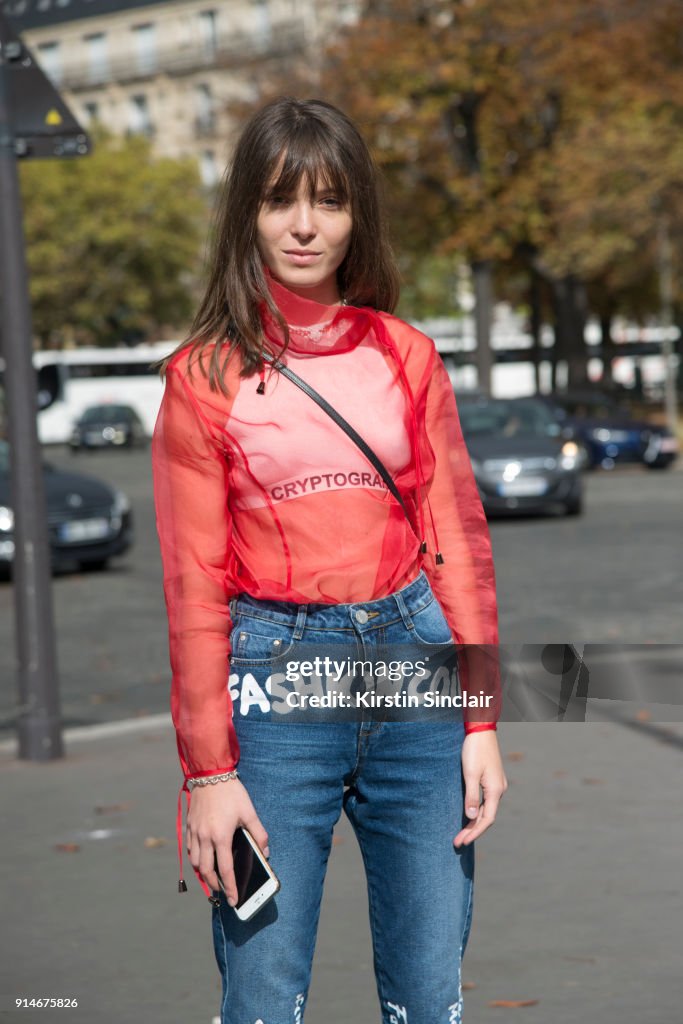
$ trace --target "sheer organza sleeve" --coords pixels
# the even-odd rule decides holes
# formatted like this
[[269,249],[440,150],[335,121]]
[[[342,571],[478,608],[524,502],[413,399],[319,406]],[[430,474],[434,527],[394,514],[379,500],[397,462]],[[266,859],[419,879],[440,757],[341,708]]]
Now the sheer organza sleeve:
[[[489,700],[487,706],[464,708],[467,732],[494,726],[500,714],[500,679],[497,606],[495,576],[489,530],[461,429],[452,385],[440,358],[434,350],[427,386],[422,396],[423,413],[426,430],[426,450],[424,457],[431,471],[427,477],[425,508],[430,505],[439,544],[429,545],[425,568],[433,590],[443,609],[459,649],[459,665],[462,689],[478,696],[481,690]],[[438,550],[443,557],[442,565],[435,557]]]
[[228,462],[219,442],[214,438],[209,421],[202,414],[201,405],[185,375],[171,364],[167,371],[165,391],[152,439],[152,461],[157,530],[160,544],[169,632],[169,653],[172,672],[171,709],[181,764],[186,778],[225,772],[237,766],[239,749],[232,721],[232,709],[228,686],[231,622],[228,602],[232,594],[225,582],[231,534],[231,523],[228,506]]

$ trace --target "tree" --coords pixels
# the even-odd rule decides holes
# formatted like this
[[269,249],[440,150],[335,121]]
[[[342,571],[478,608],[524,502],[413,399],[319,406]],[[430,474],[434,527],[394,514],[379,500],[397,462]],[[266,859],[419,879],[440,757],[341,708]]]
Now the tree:
[[679,50],[683,29],[683,7],[675,0],[563,0],[562,5],[537,0],[398,0],[389,3],[368,2],[365,16],[330,49],[318,91],[343,107],[361,124],[390,182],[392,220],[400,251],[409,252],[414,262],[428,254],[464,259],[473,266],[481,297],[490,289],[493,265],[518,271],[521,260],[532,280],[550,289],[556,324],[555,354],[567,361],[570,384],[583,380],[586,372],[585,322],[592,300],[606,319],[622,307],[645,308],[653,293],[658,218],[666,213],[679,254],[683,235],[683,102],[683,64]]
[[164,325],[174,327],[188,318],[194,302],[193,287],[201,261],[201,245],[206,232],[207,206],[194,160],[154,159],[149,141],[145,137],[115,138],[100,128],[95,130],[93,154],[80,160],[31,161],[20,166],[20,172],[34,332],[43,348],[69,340],[79,343],[110,344],[122,341],[132,342],[156,332]]

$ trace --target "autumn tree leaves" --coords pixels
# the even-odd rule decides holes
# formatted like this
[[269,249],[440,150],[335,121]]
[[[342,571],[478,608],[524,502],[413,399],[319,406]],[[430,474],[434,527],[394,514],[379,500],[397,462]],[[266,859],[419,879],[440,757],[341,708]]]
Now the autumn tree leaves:
[[533,295],[545,314],[557,320],[558,354],[567,359],[572,383],[585,377],[584,321],[590,311],[599,316],[607,329],[614,313],[642,315],[657,311],[657,236],[664,217],[680,262],[683,229],[683,6],[674,0],[564,0],[561,4],[538,0],[395,0],[368,4],[365,17],[330,49],[317,89],[360,121],[388,178],[394,234],[410,270],[435,258],[466,259],[481,279],[494,274],[496,294],[518,299]]

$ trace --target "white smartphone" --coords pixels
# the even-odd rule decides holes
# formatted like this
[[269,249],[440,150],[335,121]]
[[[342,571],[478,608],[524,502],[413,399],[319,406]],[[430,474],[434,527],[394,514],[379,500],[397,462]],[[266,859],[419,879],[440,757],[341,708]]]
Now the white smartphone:
[[[238,902],[233,908],[240,919],[246,921],[255,915],[280,889],[280,883],[270,865],[261,852],[256,842],[247,829],[239,826],[234,833],[232,847],[233,862],[238,895]],[[214,865],[221,889],[225,892],[222,880],[218,871],[217,854]]]

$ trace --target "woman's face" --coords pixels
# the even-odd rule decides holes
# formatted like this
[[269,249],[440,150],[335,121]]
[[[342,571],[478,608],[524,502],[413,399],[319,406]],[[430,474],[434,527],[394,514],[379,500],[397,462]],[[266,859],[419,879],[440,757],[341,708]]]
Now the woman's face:
[[262,204],[257,219],[257,244],[261,258],[276,279],[287,288],[303,297],[328,305],[340,302],[336,273],[348,250],[352,231],[352,218],[348,208],[330,188],[319,184],[312,199],[306,178],[302,176],[296,194],[282,195],[271,192]]

